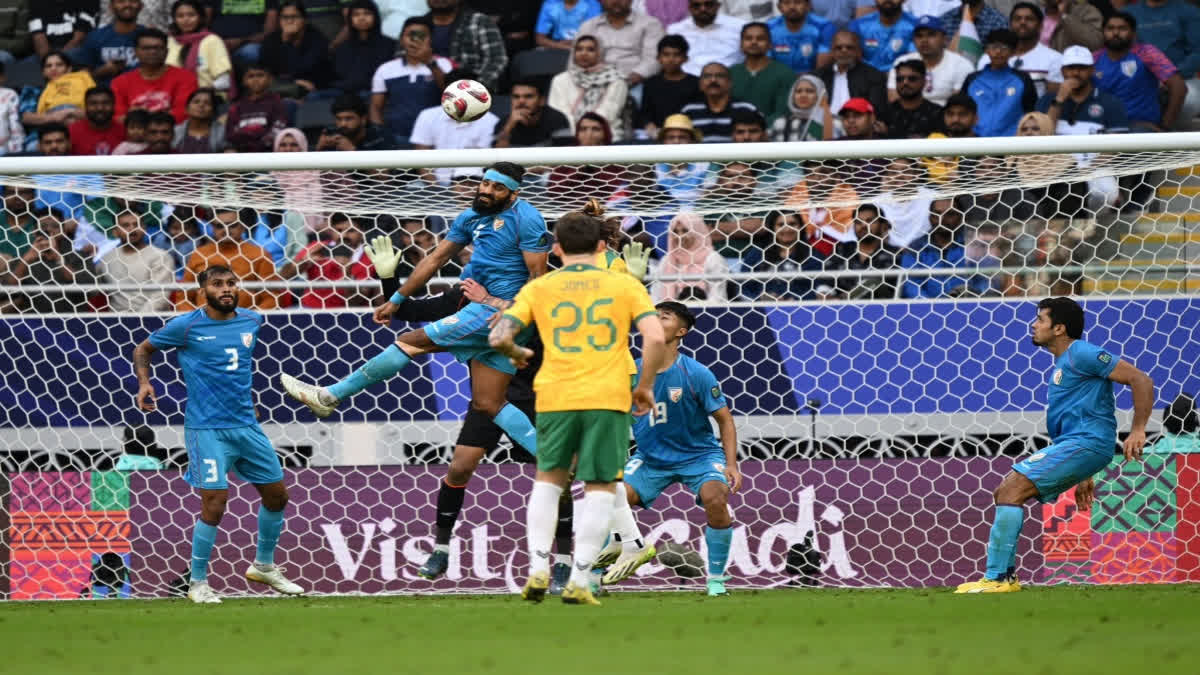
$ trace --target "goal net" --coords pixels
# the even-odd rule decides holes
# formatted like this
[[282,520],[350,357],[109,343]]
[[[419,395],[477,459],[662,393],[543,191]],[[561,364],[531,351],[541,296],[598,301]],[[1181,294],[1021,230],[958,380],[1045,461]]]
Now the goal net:
[[[534,470],[504,441],[475,472],[453,540],[448,575],[432,583],[415,575],[433,546],[434,499],[470,396],[466,366],[441,353],[418,359],[385,385],[375,385],[323,421],[280,393],[276,382],[283,371],[323,383],[339,379],[387,345],[400,325],[376,327],[367,314],[380,293],[361,244],[385,234],[404,252],[401,275],[424,256],[473,195],[482,164],[510,160],[528,167],[522,195],[552,221],[592,197],[603,199],[623,241],[643,241],[655,252],[648,281],[655,298],[685,298],[700,318],[682,349],[713,370],[736,418],[744,488],[729,502],[736,522],[729,570],[732,587],[952,585],[980,573],[985,551],[993,488],[1016,460],[1046,445],[1044,408],[1053,359],[1028,339],[1038,297],[1077,296],[1088,312],[1085,336],[1152,375],[1158,388],[1147,459],[1102,471],[1092,512],[1078,513],[1070,494],[1030,508],[1019,550],[1019,575],[1035,583],[1200,581],[1200,451],[1187,416],[1163,418],[1179,395],[1200,393],[1200,207],[1200,134],[424,152],[0,159],[4,236],[0,243],[0,405],[0,598],[161,597],[179,593],[200,500],[184,482],[183,384],[175,356],[156,359],[157,412],[136,412],[130,350],[174,313],[192,307],[195,269],[228,258],[266,318],[255,360],[255,396],[261,423],[280,454],[292,498],[278,556],[293,577],[316,593],[516,591],[525,567],[524,506]],[[693,587],[703,551],[704,513],[678,485],[636,517],[663,554],[625,584],[631,589]],[[231,496],[209,577],[222,594],[252,594],[239,571],[253,553],[257,497],[252,487],[231,478]],[[469,259],[469,248],[428,289],[433,294],[452,282]],[[1130,393],[1119,386],[1118,415],[1123,435],[1132,417]]]

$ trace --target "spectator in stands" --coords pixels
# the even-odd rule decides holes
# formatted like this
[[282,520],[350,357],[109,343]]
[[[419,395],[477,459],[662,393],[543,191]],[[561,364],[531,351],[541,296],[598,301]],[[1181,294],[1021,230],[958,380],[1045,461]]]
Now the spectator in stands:
[[[920,270],[966,267],[965,249],[955,236],[955,231],[939,218],[936,225],[930,231],[927,237],[917,241],[911,249],[903,252],[900,257],[900,267]],[[908,276],[902,285],[902,295],[906,298],[934,298],[959,296],[973,289],[981,294],[987,291],[988,283],[985,278],[972,289],[968,288],[966,279],[961,276],[931,276]],[[952,200],[938,200],[933,207],[939,214],[953,210]]]
[[[142,224],[140,211],[127,209],[118,214],[113,234],[122,244],[99,259],[96,270],[104,283],[117,284],[132,286],[146,284],[169,284],[175,280],[173,259],[166,251],[150,245],[150,240]],[[144,290],[130,288],[111,292],[108,296],[108,307],[114,311],[125,312],[152,312],[169,310],[172,306],[166,290]]]
[[604,117],[611,127],[616,140],[622,140],[625,134],[623,113],[628,95],[628,87],[625,79],[617,68],[605,61],[603,47],[594,36],[581,35],[576,40],[566,72],[560,73],[552,79],[547,106],[564,114],[573,133],[575,120],[587,112],[594,112]]
[[777,142],[788,142],[818,140],[832,140],[835,125],[823,82],[815,74],[800,75],[794,82],[791,95],[788,101],[788,114],[776,119],[771,128],[769,140]]
[[171,255],[173,267],[173,278],[177,280],[181,278],[187,261],[201,237],[198,221],[195,216],[195,207],[175,206],[161,229],[151,235],[151,244]]
[[1084,46],[1069,47],[1063,56],[1060,76],[1063,82],[1055,94],[1044,94],[1037,102],[1037,110],[1047,114],[1054,128],[1054,133],[1074,135],[1105,133],[1123,133],[1128,131],[1129,123],[1124,104],[1112,94],[1102,91],[1095,86],[1093,80],[1095,73],[1092,55]]
[[831,51],[833,37],[836,30],[833,22],[812,12],[811,0],[778,0],[778,8],[781,14],[767,22],[770,34],[770,58],[790,68],[794,74],[807,73],[830,64],[833,58]]
[[[1038,96],[1048,92],[1054,93],[1062,81],[1061,68],[1062,54],[1040,43],[1039,39],[1044,21],[1044,15],[1038,6],[1029,2],[1018,2],[1010,12],[1011,31],[1017,36],[1016,46],[1009,58],[1009,65],[1018,71],[1027,74],[1035,84]],[[986,53],[980,57],[978,66],[980,70],[987,68],[990,62],[990,56]]]
[[973,62],[978,59],[982,47],[986,47],[979,38],[989,36],[993,31],[1008,28],[1009,23],[1004,14],[982,0],[963,0],[962,5],[946,12],[940,17],[949,35],[953,35],[949,49],[956,51]]
[[[483,149],[491,147],[499,118],[489,111],[476,120],[463,123],[457,122],[445,114],[440,105],[434,105],[422,111],[418,116],[410,139],[414,149],[423,150],[466,149]],[[484,171],[480,166],[430,169],[421,169],[421,177],[430,182],[449,186],[456,181],[480,177]],[[474,73],[464,70],[455,70],[447,75],[447,80],[452,82],[461,79],[474,79]]]
[[[1187,86],[1175,67],[1159,49],[1150,44],[1137,42],[1137,21],[1130,14],[1122,12],[1108,17],[1104,24],[1104,49],[1094,53],[1097,86],[1102,91],[1113,94],[1124,103],[1131,129],[1135,131],[1162,131],[1174,128],[1187,92]],[[1160,84],[1167,92],[1167,102],[1164,108],[1159,101]]]
[[888,127],[888,137],[896,139],[913,138],[924,138],[943,129],[942,107],[929,100],[923,95],[928,81],[925,62],[920,59],[911,59],[898,63],[888,76],[894,80],[897,96],[890,104],[885,117]]
[[6,65],[27,57],[31,52],[32,47],[29,32],[29,0],[6,0],[0,3],[0,34],[0,64]]
[[755,143],[768,141],[766,121],[760,112],[740,109],[736,109],[731,114],[732,130],[731,141],[737,143]]
[[93,87],[85,94],[85,118],[72,123],[69,128],[73,152],[77,155],[110,155],[113,151],[125,138],[125,131],[122,125],[114,122],[114,99],[112,91],[107,87]]
[[[355,253],[362,245],[363,235],[349,216],[343,213],[333,213],[329,219],[330,226],[324,237],[305,246],[295,255],[293,264],[284,268],[284,276],[288,276],[293,269],[311,281],[365,280],[371,278],[372,269],[368,261],[359,256],[355,261]],[[300,300],[301,306],[311,309],[324,309],[366,304],[366,297],[356,290],[328,288],[306,290]]]
[[839,109],[838,116],[842,130],[841,138],[845,140],[869,140],[876,137],[876,124],[877,118],[875,110],[869,101],[863,98],[851,98]]
[[833,55],[833,63],[815,72],[822,80],[829,95],[829,103],[832,110],[840,110],[842,105],[851,98],[866,98],[877,109],[886,109],[886,76],[880,71],[862,62],[858,35],[849,31],[839,31],[834,36],[832,49]]
[[168,45],[167,64],[193,72],[196,76],[198,87],[215,89],[225,100],[232,100],[236,91],[232,62],[224,41],[219,36],[208,29],[204,4],[199,0],[176,0],[172,7],[173,21]]
[[711,240],[711,230],[699,214],[684,212],[673,217],[669,225],[667,253],[659,266],[650,290],[656,302],[663,300],[707,300],[713,302],[724,302],[727,296],[724,279],[684,280],[664,280],[662,277],[694,275],[728,275],[728,268],[723,258],[714,250]]
[[247,64],[243,71],[240,96],[229,108],[225,125],[227,146],[238,152],[266,152],[272,147],[276,133],[287,126],[287,110],[279,94],[271,91],[271,73],[261,64]]
[[211,153],[224,152],[227,140],[225,121],[218,116],[217,99],[216,90],[209,88],[199,88],[192,93],[187,102],[188,118],[175,127],[172,143],[173,151],[180,154]]
[[1099,49],[1103,43],[1102,25],[1103,21],[1103,12],[1087,0],[1042,0],[1044,19],[1040,41],[1050,48],[1061,51],[1072,45],[1082,45],[1091,50]]
[[1015,136],[1018,121],[1023,114],[1032,110],[1037,101],[1037,89],[1028,74],[1016,70],[1008,63],[1017,42],[1017,35],[1009,29],[1000,29],[987,34],[986,49],[989,60],[988,67],[969,76],[964,84],[963,91],[969,94],[983,112],[976,126],[976,134],[983,137],[992,136]]
[[930,224],[929,214],[935,193],[927,187],[928,178],[924,165],[911,158],[894,158],[883,173],[880,186],[880,194],[876,202],[879,210],[889,223],[888,244],[899,249],[906,248],[929,232]]
[[975,99],[964,93],[960,93],[950,97],[943,109],[943,125],[946,137],[955,138],[973,137],[977,135],[975,131],[978,121],[978,106]]
[[656,58],[658,46],[664,35],[663,24],[657,19],[642,12],[632,11],[632,0],[600,0],[605,13],[589,19],[580,26],[579,34],[595,36],[606,48],[606,60],[617,68],[626,79],[627,84],[632,88],[658,73],[659,67]]
[[165,61],[168,38],[166,34],[156,29],[145,29],[138,32],[136,40],[138,67],[115,78],[111,84],[115,97],[115,114],[119,120],[131,109],[139,108],[152,112],[166,111],[172,113],[178,123],[186,118],[186,100],[197,87],[196,75],[182,68],[166,65]]
[[[41,217],[30,247],[21,258],[10,266],[11,276],[21,284],[30,286],[83,285],[95,283],[95,275],[87,259],[88,253],[76,250],[70,234],[66,231],[57,215],[48,214]],[[15,304],[22,311],[30,311],[38,313],[74,313],[91,311],[86,294],[77,291],[65,292],[40,290],[29,292],[27,296],[15,298]]]
[[112,150],[111,155],[139,154],[146,146],[145,140],[146,128],[150,113],[141,109],[134,109],[127,113],[123,122],[123,127],[126,139],[120,143]]
[[[700,198],[711,179],[708,162],[674,164],[660,163],[655,165],[656,184],[659,189],[680,204],[690,205]],[[684,144],[699,143],[703,141],[703,134],[696,129],[689,117],[683,114],[676,114],[668,117],[658,132],[658,142],[662,144]]]
[[729,67],[741,61],[740,34],[744,21],[720,12],[720,0],[689,0],[688,6],[690,17],[668,26],[666,32],[671,35],[680,35],[687,40],[689,47],[689,57],[682,67],[685,72],[699,76],[704,65],[714,62]]
[[172,148],[176,123],[170,113],[162,112],[150,113],[145,132],[146,147],[139,154],[151,155],[168,154],[172,153]]
[[569,136],[571,124],[562,113],[552,108],[547,107],[545,97],[537,83],[531,80],[513,82],[511,93],[511,113],[499,122],[495,129],[494,147],[530,147],[550,145],[556,137]]
[[[557,194],[578,194],[584,196],[594,196],[605,200],[621,187],[626,170],[619,165],[584,164],[586,165],[562,165],[555,167],[549,178],[548,186]],[[585,113],[576,124],[575,133],[576,144],[580,146],[593,147],[612,144],[612,132],[606,119],[594,113]]]
[[[348,26],[348,0],[304,0],[304,6],[307,26],[309,30],[317,31],[328,40],[330,53],[351,36]],[[279,12],[282,26],[282,1]]]
[[798,272],[811,272],[821,270],[824,257],[815,253],[804,235],[804,222],[798,213],[785,214],[778,211],[771,211],[764,221],[764,232],[770,237],[764,247],[748,249],[742,257],[749,271],[772,274],[779,276],[765,282],[758,280],[742,282],[740,295],[747,300],[775,300],[779,301],[807,299],[810,295],[813,287],[812,278],[792,276]]
[[470,69],[479,75],[479,81],[491,91],[497,91],[499,80],[508,63],[504,40],[497,25],[487,16],[462,6],[462,0],[428,0],[431,13],[424,16],[432,21],[432,51],[450,58],[459,67]]
[[702,135],[705,142],[730,142],[732,138],[732,122],[730,116],[733,111],[739,109],[757,112],[756,107],[751,103],[735,99],[732,95],[732,86],[730,69],[722,64],[714,62],[704,66],[700,78],[700,85],[703,96],[702,101],[690,103],[683,106],[681,113],[689,117],[695,127]]
[[[208,267],[221,264],[231,269],[241,283],[278,280],[272,258],[263,248],[246,239],[247,223],[257,223],[257,215],[250,209],[219,208],[214,211],[213,218],[210,222],[211,238],[206,242],[198,246],[189,258],[183,274],[183,281],[194,283],[198,274]],[[253,293],[240,289],[238,306],[263,310],[276,308],[280,303],[276,291],[264,290]],[[199,289],[193,289],[186,292],[176,308],[180,310],[188,310],[203,306],[205,302],[204,293]]]
[[[304,171],[282,171],[272,172],[272,176],[283,192],[284,206],[289,210],[284,213],[284,222],[297,233],[296,239],[300,240],[299,231],[304,230],[318,233],[328,225],[326,219],[318,213],[324,206],[320,171],[306,170]],[[285,128],[275,135],[273,152],[307,152],[309,148],[308,140],[301,130],[294,128]]]
[[796,75],[788,66],[771,60],[768,56],[770,45],[770,33],[766,23],[752,22],[742,28],[741,47],[745,61],[730,68],[733,98],[751,102],[765,118],[771,121],[788,113],[787,102]]
[[253,2],[242,0],[211,0],[207,15],[210,20],[211,30],[223,38],[227,50],[236,63],[254,63],[258,61],[262,43],[266,36],[278,29],[278,0],[264,0]]
[[[809,161],[805,167],[806,177],[788,193],[785,203],[790,207],[798,208],[805,227],[804,237],[818,254],[824,257],[831,255],[837,242],[854,240],[853,224],[854,208],[844,205],[854,203],[859,200],[857,191],[850,184],[844,167],[837,162]],[[831,203],[838,203],[842,206],[824,206]]]
[[288,98],[302,98],[314,92],[328,87],[333,77],[329,41],[319,30],[309,25],[306,10],[302,0],[283,0],[279,7],[279,28],[269,33],[263,40],[260,52],[259,63],[267,68],[274,77],[273,90]]
[[20,283],[10,275],[10,267],[25,254],[31,243],[30,239],[37,227],[37,221],[33,213],[33,205],[36,198],[36,192],[33,188],[4,185],[3,190],[3,208],[0,212],[0,283],[8,285]]
[[396,49],[396,41],[382,33],[379,9],[373,0],[353,0],[348,6],[347,24],[350,29],[349,37],[334,50],[333,59],[334,81],[332,86],[344,93],[354,93],[365,99],[370,98],[373,76],[379,67],[392,59]]
[[535,42],[537,47],[552,49],[572,49],[580,27],[587,20],[600,15],[603,11],[598,0],[544,0],[537,18],[535,28]]
[[[847,271],[894,270],[899,251],[888,244],[891,227],[888,219],[882,216],[878,208],[871,204],[861,204],[855,212],[854,225],[856,241],[839,243],[834,253],[825,263],[826,271]],[[892,299],[896,297],[896,285],[895,276],[842,276],[831,283],[839,296],[849,299]]]
[[386,129],[398,146],[406,146],[420,111],[440,103],[442,91],[446,83],[445,74],[454,68],[449,58],[434,56],[434,24],[426,17],[412,17],[406,21],[399,41],[403,51],[400,56],[385,63],[376,70],[373,77],[370,113],[371,122]]
[[110,0],[110,5],[114,19],[112,23],[103,25],[88,33],[80,50],[80,63],[90,68],[94,78],[101,82],[106,82],[137,65],[137,60],[134,47],[134,39],[137,31],[144,28],[136,22],[142,9],[142,0]]
[[[719,217],[711,237],[718,253],[726,262],[731,271],[742,271],[743,265],[752,266],[757,260],[754,256],[754,249],[764,247],[768,242],[763,240],[764,220],[761,213],[731,210],[724,213]],[[717,174],[715,183],[708,188],[701,206],[706,210],[737,209],[753,202],[759,192],[758,169],[749,162],[728,162]]]
[[862,59],[869,65],[882,72],[890,70],[894,62],[899,56],[912,52],[914,48],[912,38],[917,22],[916,18],[904,11],[900,0],[875,0],[876,12],[856,19],[850,24],[849,29],[861,38],[861,44],[865,46]]
[[22,89],[19,106],[21,113],[21,122],[26,132],[26,149],[36,148],[38,129],[43,125],[54,122],[68,125],[85,116],[84,108],[87,91],[96,86],[87,70],[72,71],[72,61],[62,52],[52,52],[42,57],[42,73],[46,83],[44,87],[27,86]]
[[25,144],[25,133],[21,124],[20,103],[20,95],[12,89],[3,86],[6,81],[6,65],[0,60],[0,156],[22,152]]
[[1127,4],[1123,9],[1137,21],[1137,35],[1140,40],[1157,48],[1176,66],[1183,79],[1194,79],[1200,67],[1200,8],[1183,0],[1141,0],[1141,2]]
[[683,71],[682,66],[688,59],[689,44],[680,35],[667,35],[657,43],[657,60],[662,72],[650,77],[643,88],[643,96],[635,124],[649,138],[656,136],[666,117],[679,113],[684,105],[702,98],[699,86],[699,78]]
[[322,130],[316,150],[334,150],[343,151],[366,150],[389,150],[396,149],[396,145],[390,134],[380,126],[370,123],[366,103],[355,94],[343,94],[334,101],[331,108],[335,121],[335,127]]
[[[542,0],[471,0],[471,7],[484,14],[496,24],[503,36],[506,53],[510,58],[517,53],[534,48],[534,29]],[[422,8],[419,14],[425,11],[423,1]],[[385,34],[391,34],[385,30]]]
[[967,77],[975,71],[975,65],[957,52],[947,50],[945,29],[940,19],[927,14],[918,20],[912,36],[916,51],[899,57],[888,74],[889,99],[895,100],[898,95],[898,88],[895,77],[895,66],[903,62],[919,59],[925,66],[924,98],[939,106],[943,105],[950,96],[960,91]]
[[82,46],[87,34],[96,27],[96,6],[92,6],[73,0],[44,0],[36,3],[30,2],[28,29],[31,36],[34,53],[44,61],[47,55],[55,51],[67,52],[75,50]]

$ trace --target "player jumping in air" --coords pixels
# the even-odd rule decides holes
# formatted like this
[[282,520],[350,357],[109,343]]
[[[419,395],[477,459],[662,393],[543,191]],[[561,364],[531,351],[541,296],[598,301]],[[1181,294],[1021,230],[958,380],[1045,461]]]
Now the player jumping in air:
[[1022,590],[1015,574],[1016,549],[1022,525],[1024,503],[1035,497],[1043,503],[1053,502],[1063,492],[1075,485],[1075,500],[1081,511],[1089,510],[1094,494],[1093,475],[1111,463],[1117,433],[1113,381],[1131,387],[1134,409],[1130,433],[1122,446],[1125,460],[1140,460],[1146,439],[1145,428],[1155,399],[1153,379],[1132,365],[1097,346],[1081,339],[1086,318],[1081,305],[1066,297],[1042,299],[1032,329],[1032,343],[1048,350],[1056,357],[1048,391],[1047,427],[1052,444],[1015,465],[995,491],[995,513],[987,548],[986,574],[982,580],[959,585],[954,593],[1002,593]]
[[[616,496],[615,486],[628,451],[630,403],[636,406],[635,415],[648,413],[653,406],[653,383],[664,357],[663,332],[645,288],[632,277],[597,268],[594,263],[603,246],[601,219],[576,211],[557,220],[555,251],[563,260],[563,268],[526,285],[490,333],[490,345],[521,366],[534,354],[514,343],[513,337],[535,321],[544,346],[543,364],[535,380],[537,418],[541,447],[538,457],[538,470],[527,508],[527,541],[530,558],[530,575],[522,594],[525,599],[540,602],[550,586],[550,550],[560,498],[575,459],[576,478],[585,482],[585,495],[579,507],[573,571],[561,598],[567,604],[598,604],[589,587],[589,575],[610,529]],[[638,386],[631,392],[627,363],[629,325],[635,324],[642,336],[645,365]]]
[[[694,327],[695,317],[685,305],[671,300],[656,305],[666,340],[666,358],[654,383],[655,407],[650,414],[636,418],[633,427],[637,449],[624,468],[626,494],[630,505],[649,508],[665,488],[679,482],[697,495],[706,512],[705,539],[708,551],[707,593],[711,596],[727,595],[725,570],[732,537],[732,518],[727,505],[729,493],[740,490],[742,478],[737,466],[737,438],[735,422],[715,377],[709,369],[679,351],[680,341]],[[614,543],[604,552],[610,556],[617,553],[616,541],[625,548],[602,578],[607,585],[625,579],[649,559],[636,544],[641,538],[631,516],[624,524],[619,519],[614,522]],[[720,440],[713,434],[709,416],[717,422]]]
[[258,423],[251,394],[253,354],[263,317],[254,312],[238,308],[238,280],[229,268],[211,265],[197,277],[207,305],[172,319],[135,348],[132,358],[139,385],[135,403],[143,412],[155,410],[155,390],[150,381],[150,361],[155,350],[176,347],[188,394],[185,415],[185,442],[189,459],[186,480],[201,493],[201,514],[194,527],[188,597],[195,603],[221,603],[220,599],[207,582],[209,560],[228,498],[227,473],[232,470],[256,487],[263,500],[258,513],[258,533],[255,560],[245,573],[246,578],[293,596],[304,592],[301,587],[285,578],[273,558],[282,526],[288,497],[278,456]]
[[[374,321],[386,325],[408,297],[424,287],[439,269],[470,243],[474,246],[469,275],[495,296],[511,300],[528,279],[539,277],[546,271],[550,240],[543,217],[533,206],[518,197],[524,168],[502,161],[486,169],[471,207],[459,215],[432,253],[420,261],[410,277],[390,299],[374,311]],[[371,385],[394,376],[418,355],[447,350],[460,361],[469,364],[472,393],[471,408],[484,413],[511,437],[532,453],[537,453],[536,431],[526,414],[505,399],[505,392],[516,369],[508,359],[492,350],[487,344],[488,320],[499,310],[489,305],[470,303],[454,314],[416,330],[398,335],[396,342],[341,381],[322,388],[283,374],[280,382],[287,393],[309,407],[317,417],[329,416],[340,402]]]

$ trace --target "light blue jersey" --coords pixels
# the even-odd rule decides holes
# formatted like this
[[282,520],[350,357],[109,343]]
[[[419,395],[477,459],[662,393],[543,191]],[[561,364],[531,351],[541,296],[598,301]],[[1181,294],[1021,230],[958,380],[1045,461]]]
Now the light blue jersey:
[[789,30],[785,19],[781,15],[767,22],[770,31],[771,45],[770,58],[790,67],[797,74],[807,73],[816,69],[816,62],[818,55],[828,53],[831,49],[833,36],[836,31],[835,24],[810,12],[799,30],[795,32]]
[[1117,430],[1113,384],[1109,378],[1119,359],[1102,348],[1082,340],[1075,340],[1056,360],[1048,391],[1047,429],[1053,443],[1072,441],[1110,451],[1116,440]]
[[568,8],[563,0],[546,0],[542,5],[536,21],[535,32],[546,35],[553,40],[573,40],[576,36],[579,28],[584,21],[603,13],[603,9],[598,0],[578,0],[573,7]]
[[537,209],[522,199],[517,199],[510,207],[496,214],[481,215],[469,207],[456,218],[446,235],[446,239],[463,246],[473,244],[474,249],[469,266],[471,278],[484,286],[491,295],[508,300],[512,300],[530,277],[522,252],[545,253],[551,249],[551,240],[544,219]]
[[[723,449],[711,426],[710,415],[727,404],[715,377],[709,369],[688,356],[680,354],[667,370],[656,377],[654,386],[655,408],[651,413],[635,418],[633,430],[637,443],[637,456],[644,464],[662,468],[676,466],[715,454],[723,457]],[[640,359],[637,364],[640,372],[641,363]]]
[[898,57],[916,50],[911,39],[918,20],[904,11],[894,25],[888,26],[882,24],[879,13],[875,12],[852,21],[849,26],[849,30],[859,35],[862,43],[863,61],[875,68],[885,73],[891,69],[894,62]]
[[159,349],[176,347],[188,397],[185,413],[185,427],[191,429],[230,429],[257,425],[252,396],[252,358],[263,319],[258,313],[239,308],[231,319],[213,321],[202,308],[174,318],[149,337],[150,344]]

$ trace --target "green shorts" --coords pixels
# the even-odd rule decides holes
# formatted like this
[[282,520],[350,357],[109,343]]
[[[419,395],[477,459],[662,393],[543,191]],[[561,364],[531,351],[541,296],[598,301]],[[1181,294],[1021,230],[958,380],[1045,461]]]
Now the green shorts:
[[575,479],[589,482],[612,482],[619,479],[628,456],[631,421],[629,413],[610,410],[581,410],[538,412],[536,421],[538,441],[537,466],[539,470],[570,469],[574,457],[578,455]]

